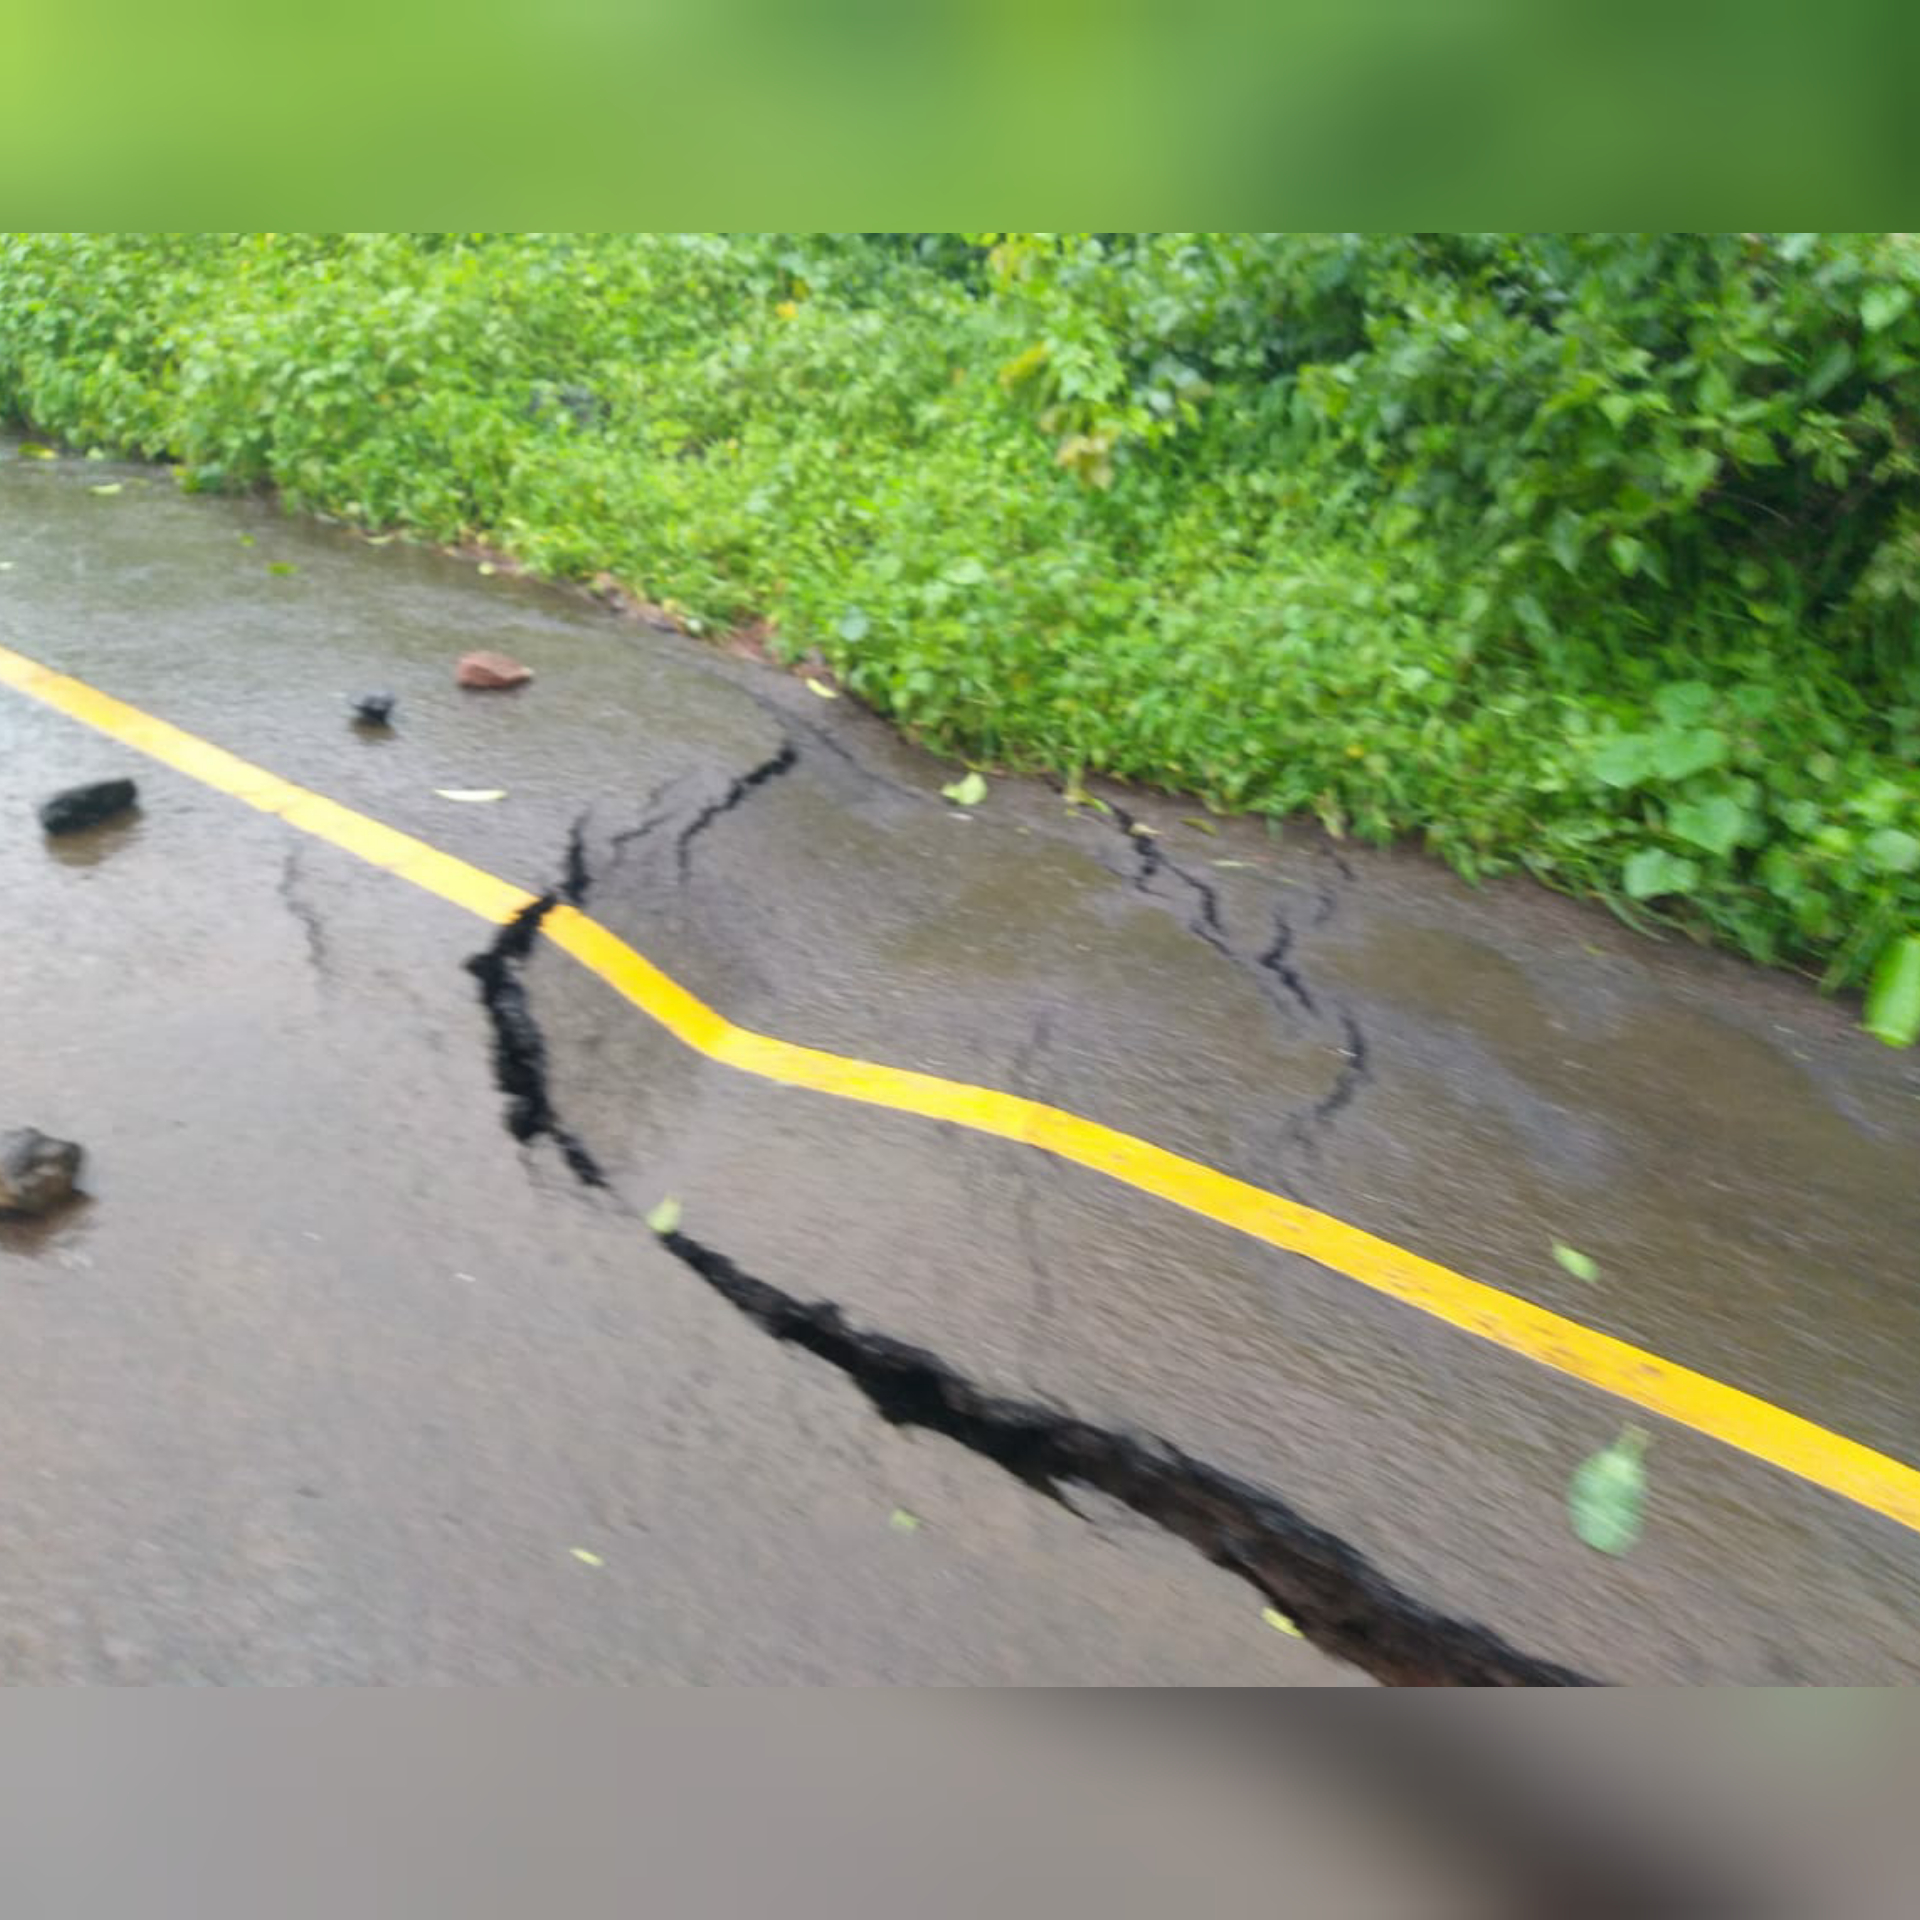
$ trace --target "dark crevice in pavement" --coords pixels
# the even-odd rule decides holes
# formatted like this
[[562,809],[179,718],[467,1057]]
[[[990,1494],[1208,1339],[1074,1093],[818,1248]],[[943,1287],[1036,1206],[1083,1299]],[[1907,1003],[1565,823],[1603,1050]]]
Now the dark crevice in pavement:
[[1237,963],[1238,959],[1226,937],[1220,918],[1217,892],[1212,885],[1189,872],[1167,854],[1152,831],[1115,803],[1102,803],[1131,848],[1135,865],[1131,883],[1136,891],[1150,893],[1154,882],[1163,872],[1183,884],[1194,896],[1194,908],[1188,922],[1189,930],[1224,957]]
[[1386,1684],[1416,1686],[1576,1686],[1594,1684],[1569,1668],[1523,1653],[1486,1628],[1436,1613],[1400,1590],[1358,1552],[1309,1521],[1278,1497],[1194,1458],[1165,1442],[1102,1428],[1046,1406],[991,1394],[924,1349],[850,1325],[832,1301],[805,1302],[740,1269],[731,1259],[680,1231],[662,1235],[663,1246],[764,1333],[816,1356],[849,1378],[888,1425],[940,1433],[1073,1512],[1066,1490],[1077,1485],[1101,1492],[1192,1545],[1208,1560],[1246,1580],[1318,1647]]
[[571,825],[566,853],[565,876],[560,888],[561,898],[576,908],[583,907],[592,882],[588,868],[585,839],[588,814],[583,812]]
[[1343,1031],[1342,1068],[1333,1086],[1313,1108],[1313,1121],[1322,1128],[1329,1123],[1350,1103],[1369,1077],[1368,1047],[1363,1030],[1350,1010],[1342,1008],[1339,1016]]
[[803,717],[769,694],[750,687],[745,689],[758,707],[775,723],[784,737],[796,727],[870,785],[881,787],[902,797],[926,802],[935,798],[934,789],[917,787],[869,765],[841,740],[830,726]]
[[[660,1236],[662,1246],[760,1330],[829,1364],[854,1384],[888,1425],[943,1434],[1081,1518],[1068,1493],[1076,1485],[1115,1500],[1249,1583],[1320,1649],[1393,1686],[1580,1686],[1594,1684],[1575,1671],[1520,1651],[1487,1628],[1437,1613],[1401,1590],[1358,1551],[1308,1520],[1280,1497],[1189,1455],[1164,1440],[1106,1429],[1044,1404],[989,1393],[927,1349],[851,1326],[833,1301],[806,1302],[742,1270],[728,1257],[676,1229]],[[544,919],[562,897],[555,888],[521,910],[486,951],[468,960],[493,1023],[496,1079],[508,1099],[504,1123],[518,1141],[551,1137],[580,1183],[612,1193],[610,1182],[586,1146],[560,1122],[552,1104],[545,1041],[533,1017],[521,972]],[[583,847],[584,815],[569,838],[567,897],[583,902],[592,884]],[[792,745],[740,780],[713,818],[794,762]],[[1029,1043],[1035,1057],[1050,1037],[1044,1015]],[[1364,1044],[1349,1020],[1356,1070],[1364,1072]]]
[[590,884],[583,852],[574,860],[584,829],[584,815],[573,828],[566,888],[547,891],[514,916],[488,948],[464,963],[478,981],[480,997],[492,1024],[495,1081],[507,1101],[503,1118],[510,1134],[523,1145],[550,1138],[577,1179],[587,1185],[604,1189],[608,1183],[591,1151],[559,1118],[550,1096],[546,1042],[533,1016],[522,972],[546,915],[566,896],[574,905],[583,902]]
[[303,877],[302,848],[297,844],[289,848],[282,870],[278,890],[285,905],[303,929],[308,959],[315,973],[324,981],[331,978],[331,952],[323,920],[318,910],[301,892]]
[[717,820],[734,810],[765,784],[791,771],[798,762],[798,750],[791,738],[783,738],[780,748],[765,760],[733,780],[719,799],[702,808],[681,832],[676,841],[676,856],[679,876],[683,883],[690,877],[693,840]]
[[[1221,956],[1258,977],[1270,1001],[1291,1019],[1302,1017],[1323,1031],[1338,1025],[1341,1065],[1331,1089],[1312,1104],[1286,1121],[1286,1136],[1306,1152],[1313,1153],[1324,1130],[1346,1109],[1369,1078],[1368,1048],[1357,1017],[1345,1005],[1325,1006],[1313,991],[1294,958],[1296,931],[1283,905],[1275,905],[1273,936],[1257,956],[1243,955],[1226,933],[1216,887],[1171,857],[1155,835],[1120,805],[1103,800],[1106,816],[1129,845],[1133,866],[1129,881],[1135,891],[1150,895],[1163,875],[1185,886],[1194,901],[1185,921],[1189,931]],[[1324,926],[1338,904],[1335,888],[1324,883],[1317,891],[1312,925]],[[1344,881],[1354,879],[1354,870],[1337,848],[1324,849]]]
[[1304,979],[1289,958],[1296,936],[1283,911],[1276,909],[1275,933],[1267,949],[1259,956],[1257,964],[1279,982],[1286,992],[1309,1017],[1318,1019],[1319,1009]]

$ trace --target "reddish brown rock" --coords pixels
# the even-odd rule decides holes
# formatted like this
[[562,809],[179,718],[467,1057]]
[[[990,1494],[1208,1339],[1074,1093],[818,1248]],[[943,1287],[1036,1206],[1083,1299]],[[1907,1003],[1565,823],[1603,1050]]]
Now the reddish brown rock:
[[463,687],[478,689],[505,689],[524,685],[534,677],[531,669],[507,656],[495,652],[479,651],[461,657],[456,670],[456,682]]

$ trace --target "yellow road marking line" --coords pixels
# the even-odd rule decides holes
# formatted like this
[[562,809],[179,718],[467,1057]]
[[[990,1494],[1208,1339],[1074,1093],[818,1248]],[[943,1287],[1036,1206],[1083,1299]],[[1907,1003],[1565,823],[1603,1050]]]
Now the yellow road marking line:
[[[736,1026],[599,923],[562,903],[543,919],[545,936],[690,1048],[722,1064],[773,1082],[956,1125],[1049,1152],[1274,1247],[1305,1257],[1463,1331],[1661,1415],[1920,1532],[1920,1471],[1761,1399],[1453,1271],[1359,1228],[1117,1130],[1020,1096],[812,1049]],[[499,925],[531,904],[535,896],[414,838],[300,787],[89,686],[0,646],[0,682],[186,775]]]

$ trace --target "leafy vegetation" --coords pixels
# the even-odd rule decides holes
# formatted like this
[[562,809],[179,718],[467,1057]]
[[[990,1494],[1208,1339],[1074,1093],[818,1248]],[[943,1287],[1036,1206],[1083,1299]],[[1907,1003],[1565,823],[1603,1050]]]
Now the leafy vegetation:
[[1920,920],[1920,241],[1895,235],[1007,235],[11,235],[0,250],[0,407],[67,442],[173,459],[196,487],[276,486],[289,504],[440,541],[486,540],[552,577],[607,576],[706,631],[768,618],[779,653],[824,661],[847,688],[941,748],[981,760],[1166,784],[1227,810],[1304,813],[1369,839],[1416,832],[1470,877],[1510,868],[1715,937],[1767,962],[1819,962],[1833,981],[1863,982]]

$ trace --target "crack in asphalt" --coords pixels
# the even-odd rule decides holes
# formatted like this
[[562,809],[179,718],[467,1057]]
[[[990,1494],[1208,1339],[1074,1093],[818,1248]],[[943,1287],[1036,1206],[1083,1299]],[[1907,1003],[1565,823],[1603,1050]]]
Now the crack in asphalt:
[[[1229,962],[1258,976],[1269,1000],[1289,1018],[1303,1017],[1323,1030],[1338,1022],[1340,1065],[1332,1087],[1309,1107],[1288,1116],[1285,1135],[1308,1154],[1316,1151],[1322,1134],[1352,1102],[1370,1078],[1369,1052],[1362,1026],[1347,1006],[1324,1007],[1293,958],[1297,932],[1281,902],[1274,906],[1274,930],[1268,945],[1256,956],[1243,955],[1226,933],[1216,888],[1173,858],[1150,831],[1121,805],[1103,800],[1107,817],[1132,850],[1133,870],[1128,877],[1133,890],[1152,897],[1155,884],[1163,875],[1178,881],[1192,894],[1194,904],[1186,919],[1187,930]],[[1337,905],[1337,890],[1325,883],[1317,890],[1312,926],[1325,925]],[[1337,848],[1326,849],[1341,878],[1352,882],[1355,872]]]
[[302,848],[297,843],[288,850],[277,889],[288,910],[303,929],[308,959],[315,973],[323,982],[332,980],[331,950],[322,916],[312,902],[303,897],[300,890],[303,877]]
[[1272,1493],[1203,1462],[1162,1440],[1101,1427],[1046,1406],[990,1393],[926,1349],[850,1325],[833,1301],[806,1302],[743,1270],[727,1257],[677,1229],[660,1237],[663,1247],[764,1333],[828,1363],[854,1384],[887,1425],[941,1433],[1081,1518],[1067,1494],[1075,1485],[1101,1492],[1191,1545],[1212,1563],[1246,1580],[1321,1650],[1354,1664],[1385,1684],[1412,1686],[1580,1686],[1594,1683],[1567,1667],[1524,1653],[1485,1627],[1434,1612],[1397,1587],[1364,1556]]
[[514,916],[486,949],[465,961],[466,969],[475,976],[492,1029],[494,1077],[500,1092],[505,1095],[504,1124],[515,1140],[528,1147],[543,1137],[551,1139],[568,1167],[584,1185],[606,1189],[608,1181],[587,1145],[561,1121],[550,1095],[546,1041],[532,1013],[523,972],[543,920],[564,897],[575,906],[583,904],[591,884],[584,851],[585,813],[574,822],[569,841],[566,879],[561,887],[549,889]]
[[[1077,1485],[1117,1501],[1247,1582],[1318,1648],[1390,1685],[1583,1686],[1595,1683],[1571,1669],[1521,1651],[1490,1629],[1437,1612],[1401,1589],[1359,1551],[1311,1521],[1280,1496],[1200,1460],[1163,1439],[1102,1427],[1041,1403],[994,1394],[927,1349],[851,1325],[833,1300],[802,1301],[684,1232],[660,1234],[662,1247],[766,1335],[826,1362],[854,1385],[888,1426],[938,1432],[1084,1520],[1068,1494]],[[503,1123],[521,1144],[550,1136],[580,1184],[621,1199],[595,1158],[554,1111],[546,1044],[531,1008],[522,970],[545,917],[563,897],[580,906],[592,887],[582,814],[569,833],[565,881],[527,905],[467,967],[476,976],[493,1027],[495,1079],[508,1098]],[[736,782],[704,819],[716,818],[794,762],[790,741],[781,752]],[[1035,1054],[1048,1040],[1044,1018],[1029,1043]]]
[[734,810],[766,783],[791,771],[798,763],[799,751],[790,736],[783,736],[779,749],[766,759],[733,780],[719,799],[702,808],[679,834],[675,843],[677,870],[682,884],[691,877],[692,841],[716,821]]

